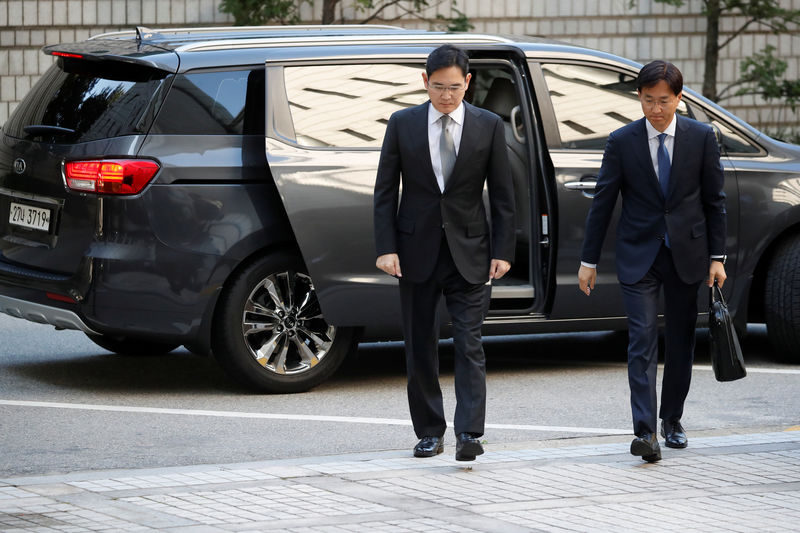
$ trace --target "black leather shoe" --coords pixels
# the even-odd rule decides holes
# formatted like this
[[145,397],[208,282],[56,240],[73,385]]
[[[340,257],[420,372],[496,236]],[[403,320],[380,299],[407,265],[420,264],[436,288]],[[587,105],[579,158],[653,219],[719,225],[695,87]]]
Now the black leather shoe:
[[666,420],[662,420],[661,429],[661,434],[665,439],[665,445],[670,448],[686,448],[688,444],[688,440],[685,431],[680,422],[680,420],[670,422]]
[[633,456],[641,456],[643,460],[651,463],[661,460],[661,453],[659,443],[655,433],[647,433],[634,439],[631,444],[630,451]]
[[442,453],[444,449],[443,441],[443,437],[424,436],[414,448],[413,453],[415,457],[432,457]]
[[470,434],[465,432],[457,435],[457,442],[455,458],[458,461],[474,461],[477,455],[483,454],[484,450],[479,440]]

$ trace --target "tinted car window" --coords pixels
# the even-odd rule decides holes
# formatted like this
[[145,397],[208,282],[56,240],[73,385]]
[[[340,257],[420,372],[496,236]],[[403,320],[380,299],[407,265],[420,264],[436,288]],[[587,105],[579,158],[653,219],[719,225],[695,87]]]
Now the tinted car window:
[[166,100],[153,128],[153,132],[158,134],[209,135],[254,134],[264,135],[264,105],[265,95],[264,72],[263,67],[255,70],[196,72],[176,76]]
[[744,136],[740,134],[725,123],[711,116],[699,105],[693,104],[689,106],[695,118],[700,121],[708,123],[716,127],[719,133],[721,140],[721,147],[724,153],[731,155],[757,155],[761,154],[761,150]]
[[609,70],[585,66],[549,64],[542,67],[547,84],[557,121],[563,147],[573,149],[592,149],[603,150],[609,133],[641,117],[642,113],[636,94],[634,77]]
[[284,69],[286,94],[294,128],[295,139],[298,144],[313,147],[363,147],[380,148],[390,115],[395,111],[425,102],[427,97],[421,76],[423,66],[409,66],[392,64],[327,65],[288,67]]
[[151,123],[152,110],[158,91],[167,75],[161,71],[129,64],[124,65],[113,62],[98,62],[61,58],[40,79],[23,102],[17,107],[4,127],[4,131],[11,136],[21,138],[53,138],[59,142],[81,142],[132,134],[146,133]]
[[[604,150],[608,135],[613,131],[642,117],[642,110],[637,96],[635,78],[631,75],[601,68],[567,64],[548,64],[542,66],[556,117],[563,149]],[[677,112],[686,116],[687,110],[682,101]]]

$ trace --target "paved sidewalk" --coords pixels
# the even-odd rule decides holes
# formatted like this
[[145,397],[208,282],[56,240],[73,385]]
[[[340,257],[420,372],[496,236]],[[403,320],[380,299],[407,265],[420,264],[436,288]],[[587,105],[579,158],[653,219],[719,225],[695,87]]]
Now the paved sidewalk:
[[524,450],[492,446],[469,468],[453,460],[453,446],[434,459],[414,459],[409,450],[228,465],[210,465],[143,470],[87,472],[63,475],[0,479],[0,532],[160,531],[174,533],[229,532],[345,532],[470,531],[511,533],[518,531],[635,531],[661,529],[704,532],[800,531],[800,427],[792,431],[690,438],[690,447],[685,450],[663,449],[664,460],[653,465],[628,455],[629,437],[612,437],[546,443],[546,448],[531,442]]

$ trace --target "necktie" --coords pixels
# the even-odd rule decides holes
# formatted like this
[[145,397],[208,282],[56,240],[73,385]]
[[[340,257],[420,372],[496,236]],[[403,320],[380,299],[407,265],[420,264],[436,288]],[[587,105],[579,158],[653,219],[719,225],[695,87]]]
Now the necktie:
[[[664,143],[667,136],[666,132],[658,135],[659,141],[659,146],[657,151],[658,173],[658,177],[663,194],[666,200],[668,190],[671,167],[671,163],[668,151]],[[665,230],[665,244],[668,248],[670,245],[668,235]]]
[[446,183],[453,169],[456,159],[456,153],[453,138],[447,128],[451,119],[452,118],[445,114],[440,118],[442,128],[439,141],[439,147],[443,179],[444,183]]
[[667,136],[667,133],[662,133],[658,136],[659,140],[659,145],[657,153],[658,171],[658,177],[664,197],[666,198],[669,184],[671,165],[669,154],[664,142]]

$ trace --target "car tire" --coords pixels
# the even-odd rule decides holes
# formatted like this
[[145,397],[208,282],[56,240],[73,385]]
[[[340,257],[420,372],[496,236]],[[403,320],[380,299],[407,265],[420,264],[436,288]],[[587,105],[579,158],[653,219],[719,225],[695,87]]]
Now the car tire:
[[332,326],[323,317],[313,284],[300,261],[288,254],[274,254],[251,263],[232,276],[221,295],[214,321],[212,336],[212,352],[222,366],[235,380],[261,392],[278,393],[293,393],[307,391],[329,378],[340,366],[356,344],[356,329]]
[[780,357],[793,362],[800,362],[800,267],[800,236],[796,236],[781,243],[775,252],[766,275],[765,292],[765,318],[769,340]]
[[98,334],[87,334],[87,337],[99,346],[111,352],[122,355],[131,356],[140,356],[163,355],[172,351],[181,345],[178,343],[173,343],[126,337],[116,337]]

